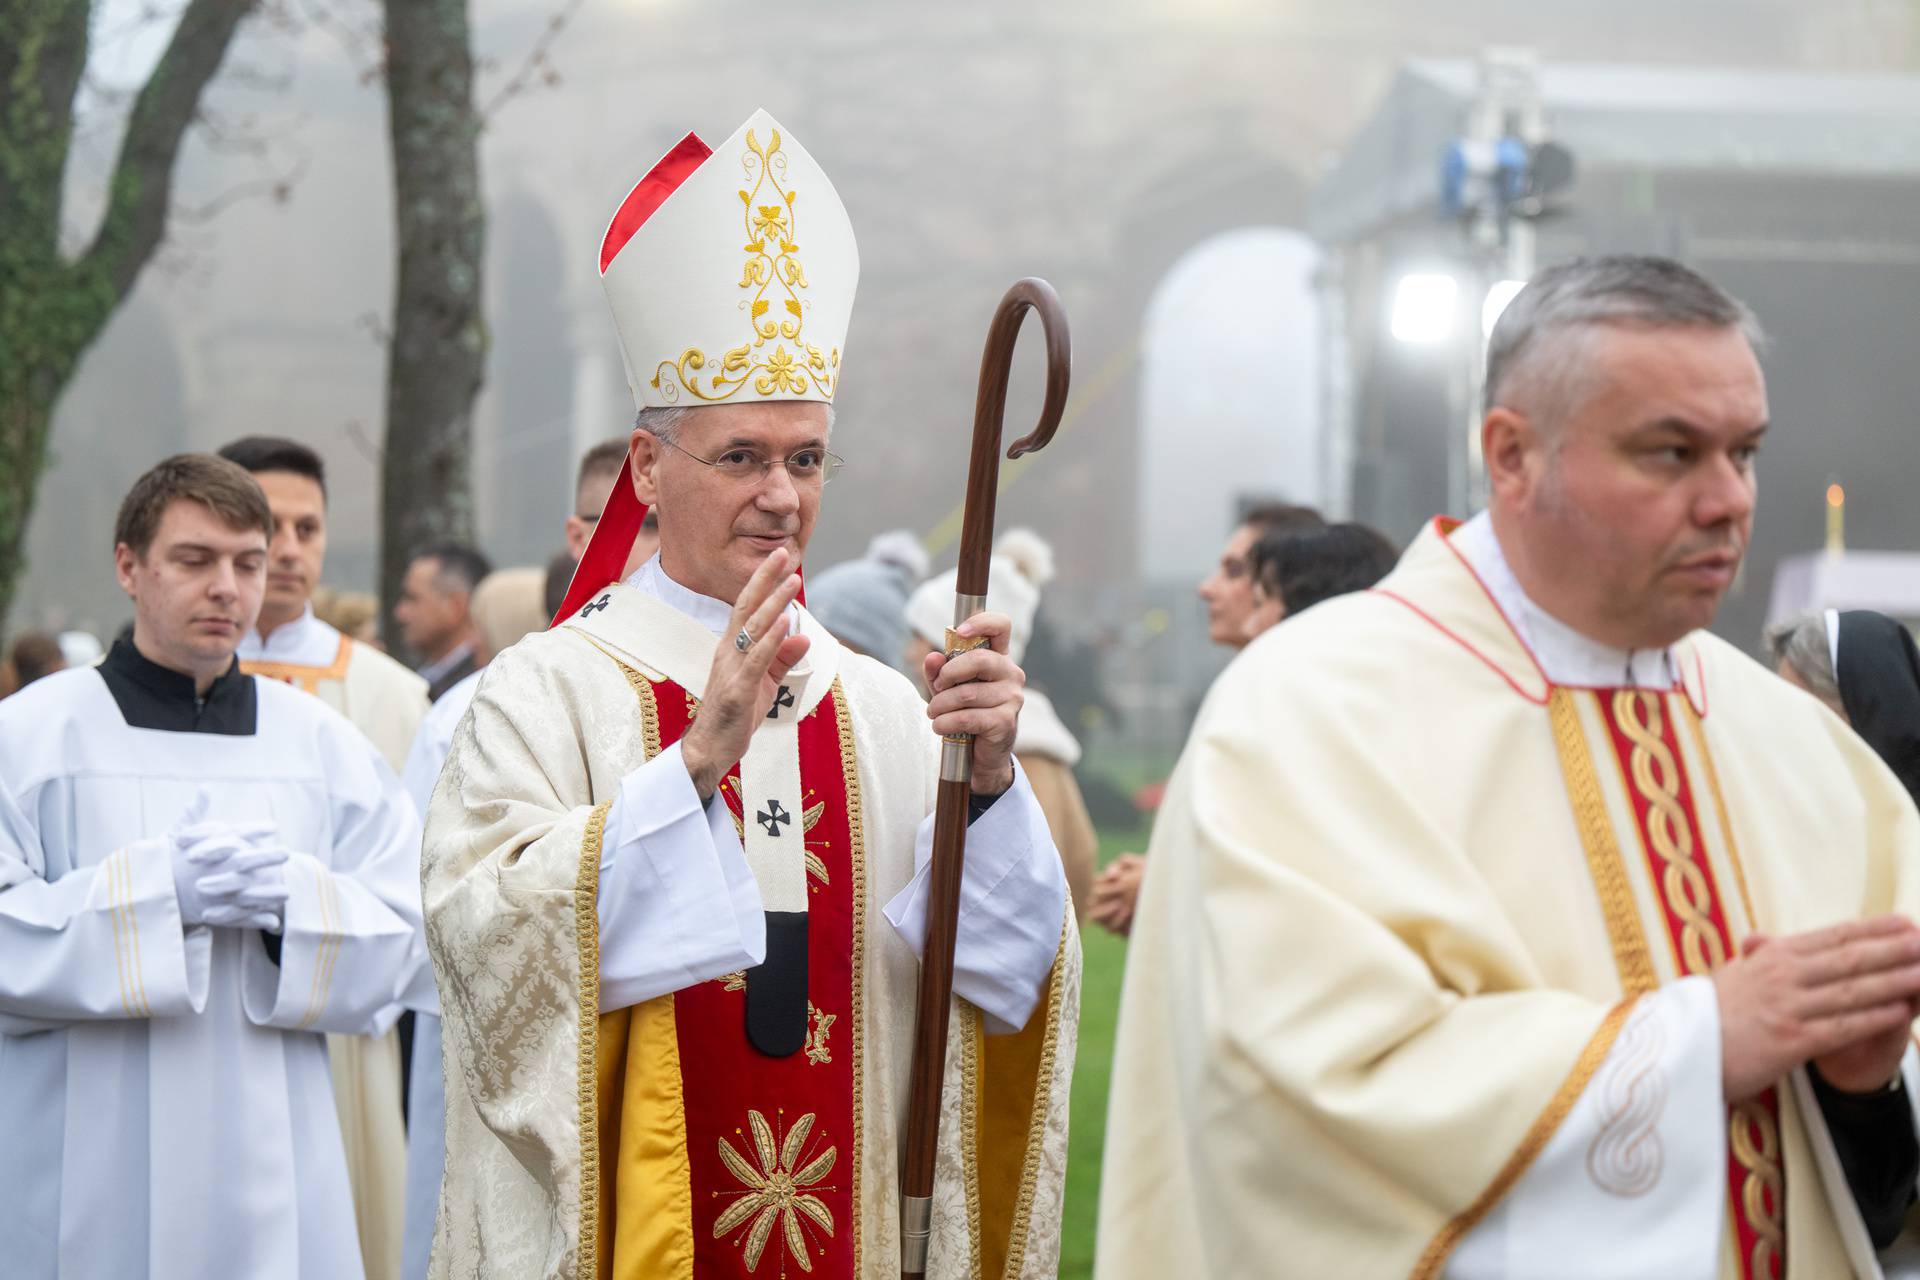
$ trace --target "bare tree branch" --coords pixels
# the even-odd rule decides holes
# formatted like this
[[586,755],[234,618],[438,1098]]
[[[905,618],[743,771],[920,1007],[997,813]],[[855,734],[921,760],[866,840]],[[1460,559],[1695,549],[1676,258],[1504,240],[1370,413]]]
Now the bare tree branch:
[[127,293],[165,232],[176,156],[186,128],[193,123],[200,95],[224,58],[238,24],[254,6],[254,0],[191,0],[168,46],[135,103],[110,186],[106,212],[96,238],[78,265],[83,274],[104,280],[115,302]]
[[550,16],[545,26],[517,71],[486,103],[479,112],[482,122],[488,121],[506,102],[528,91],[536,82],[549,88],[559,83],[559,75],[548,58],[553,46],[582,5],[583,0],[568,0],[564,8]]

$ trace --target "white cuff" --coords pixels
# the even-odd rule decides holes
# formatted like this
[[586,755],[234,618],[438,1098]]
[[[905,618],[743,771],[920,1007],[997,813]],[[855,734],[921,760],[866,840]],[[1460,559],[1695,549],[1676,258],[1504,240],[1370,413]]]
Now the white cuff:
[[[1446,1280],[1516,1280],[1545,1274],[1570,1280],[1631,1280],[1656,1275],[1673,1280],[1715,1280],[1726,1199],[1726,1114],[1721,1087],[1720,1023],[1712,978],[1696,975],[1641,996],[1602,1063],[1555,1134],[1506,1198],[1466,1236],[1447,1264]],[[1569,1240],[1606,1241],[1605,1249],[1568,1249]]]
[[606,819],[597,903],[600,932],[601,1008],[612,1009],[634,1005],[762,962],[765,957],[765,916],[760,895],[724,800],[716,793],[703,809],[676,743],[624,778]]
[[[1015,761],[1013,785],[968,827],[955,952],[953,991],[982,1010],[989,1034],[1007,1034],[1023,1029],[1044,994],[1060,944],[1068,893],[1064,872],[1043,813],[1023,769]],[[887,919],[918,956],[924,952],[934,818],[928,814],[916,834],[916,876],[883,908]]]

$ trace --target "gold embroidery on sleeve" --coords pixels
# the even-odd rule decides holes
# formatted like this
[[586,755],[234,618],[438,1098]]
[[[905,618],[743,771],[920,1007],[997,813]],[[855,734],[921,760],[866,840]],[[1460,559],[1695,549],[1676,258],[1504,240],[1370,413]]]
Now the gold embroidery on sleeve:
[[152,1011],[149,998],[144,986],[143,958],[141,952],[137,904],[135,900],[131,862],[131,851],[123,849],[120,853],[120,871],[124,888],[123,905],[131,942],[131,970],[133,978],[134,996],[141,1016],[152,1017]]
[[114,931],[117,967],[122,999],[123,1010],[129,1018],[136,1016],[129,972],[130,955],[125,932],[124,902],[121,884],[121,865],[124,861],[124,850],[117,850],[102,861],[100,872],[104,885],[109,911],[109,918]]

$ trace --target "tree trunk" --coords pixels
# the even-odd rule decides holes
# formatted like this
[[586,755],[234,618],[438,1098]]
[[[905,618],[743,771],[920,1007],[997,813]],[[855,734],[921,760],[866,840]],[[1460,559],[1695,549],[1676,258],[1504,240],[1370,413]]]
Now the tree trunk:
[[59,253],[64,175],[71,138],[74,95],[87,58],[89,0],[0,0],[0,624],[4,622],[24,568],[24,547],[54,410],[80,359],[127,296],[164,234],[175,158],[202,95],[254,0],[192,0],[133,107],[109,186],[105,212],[94,242],[74,261]]
[[381,576],[382,618],[391,645],[399,640],[390,618],[408,558],[423,543],[444,540],[473,541],[475,528],[470,477],[472,413],[483,375],[487,338],[482,316],[484,221],[478,154],[479,117],[474,105],[467,0],[386,0],[387,63],[398,254],[394,311],[389,350],[382,512]]

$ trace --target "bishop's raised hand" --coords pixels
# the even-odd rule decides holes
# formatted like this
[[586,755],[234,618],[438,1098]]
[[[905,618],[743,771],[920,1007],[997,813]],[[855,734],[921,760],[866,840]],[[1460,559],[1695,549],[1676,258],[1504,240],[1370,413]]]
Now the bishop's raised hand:
[[681,741],[682,758],[703,804],[707,802],[728,770],[746,753],[752,734],[765,723],[782,681],[811,644],[806,636],[788,634],[791,624],[786,611],[800,592],[800,576],[787,572],[791,557],[784,548],[773,551],[754,573],[734,606],[726,633],[717,644],[698,715]]

